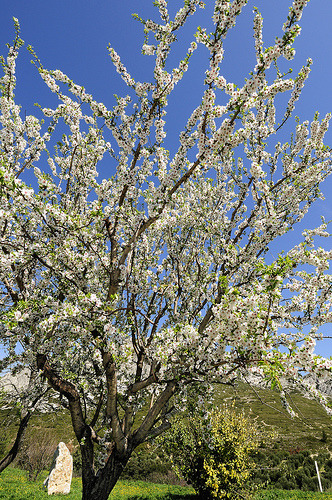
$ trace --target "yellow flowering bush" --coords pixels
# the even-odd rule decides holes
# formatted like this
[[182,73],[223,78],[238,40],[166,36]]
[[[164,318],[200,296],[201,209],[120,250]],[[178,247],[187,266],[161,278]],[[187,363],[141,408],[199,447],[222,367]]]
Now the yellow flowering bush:
[[247,497],[250,493],[249,481],[255,466],[253,455],[259,444],[260,436],[257,427],[244,412],[237,412],[233,405],[215,409],[202,415],[192,414],[175,418],[171,430],[163,439],[163,445],[165,452],[169,454],[176,472],[192,485],[203,500],[221,499],[235,499]]

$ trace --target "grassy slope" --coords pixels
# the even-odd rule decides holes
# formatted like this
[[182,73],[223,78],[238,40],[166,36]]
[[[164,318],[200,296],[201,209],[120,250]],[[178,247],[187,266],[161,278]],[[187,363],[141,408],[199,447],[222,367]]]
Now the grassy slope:
[[[71,424],[70,416],[69,412],[61,410],[50,414],[42,413],[41,414],[37,412],[33,414],[29,422],[27,433],[33,435],[40,432],[47,433],[51,433],[54,437],[55,441],[69,443],[71,442],[76,444],[76,439]],[[19,422],[17,415],[15,418],[15,413],[8,410],[0,410],[0,425],[5,432],[7,432],[11,440],[13,440],[17,430]],[[7,428],[6,423],[10,423]],[[3,425],[4,422],[5,428]]]
[[[247,412],[251,411],[252,416],[260,427],[264,428],[268,431],[275,430],[278,435],[277,441],[283,449],[292,450],[298,448],[311,450],[312,453],[329,449],[332,453],[332,440],[331,419],[320,405],[315,401],[305,398],[299,394],[295,393],[291,395],[293,402],[292,406],[294,410],[298,415],[298,418],[292,419],[287,412],[281,405],[278,392],[265,389],[250,388],[247,384],[240,383],[234,388],[227,386],[220,386],[216,391],[216,403],[220,405],[224,402],[234,400],[237,408],[243,409]],[[327,437],[326,444],[321,441],[324,429]]]

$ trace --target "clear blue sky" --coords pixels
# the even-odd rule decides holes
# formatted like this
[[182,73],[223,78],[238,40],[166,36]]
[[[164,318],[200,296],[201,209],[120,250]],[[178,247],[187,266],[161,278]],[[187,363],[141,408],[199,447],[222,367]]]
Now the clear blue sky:
[[[111,107],[114,103],[114,94],[126,94],[126,88],[115,71],[106,48],[109,42],[120,55],[124,64],[135,79],[142,81],[152,80],[152,58],[141,56],[141,46],[143,42],[143,32],[141,24],[131,18],[131,13],[136,12],[144,18],[157,18],[158,12],[152,6],[152,0],[101,0],[94,2],[90,0],[59,0],[52,2],[37,0],[10,0],[2,3],[0,25],[0,53],[6,55],[5,44],[12,41],[14,34],[12,16],[18,17],[21,27],[21,35],[27,45],[32,45],[44,66],[49,69],[60,69],[77,83],[84,86],[98,100]],[[323,118],[328,111],[332,111],[331,83],[332,71],[332,33],[331,28],[332,0],[311,0],[306,8],[300,22],[302,33],[295,43],[297,53],[294,61],[286,62],[283,68],[292,67],[295,74],[306,62],[307,57],[311,57],[314,62],[310,76],[302,95],[296,106],[295,114],[302,120],[312,118],[317,110]],[[264,19],[264,46],[273,44],[275,36],[282,36],[282,25],[286,18],[292,0],[250,0],[225,42],[225,58],[222,65],[222,74],[229,80],[241,85],[255,65],[252,32],[253,6],[259,7]],[[169,101],[167,124],[171,143],[165,146],[174,149],[177,145],[177,136],[192,109],[200,102],[204,71],[207,67],[208,54],[202,48],[197,51],[191,67]],[[18,81],[16,95],[17,103],[22,105],[22,112],[39,115],[38,109],[33,106],[35,102],[47,107],[52,107],[56,101],[39,76],[37,70],[30,63],[31,57],[23,47],[18,59],[17,68]],[[183,58],[197,25],[210,27],[213,1],[206,0],[206,11],[199,10],[190,20],[171,55],[171,60],[174,66]],[[327,220],[332,219],[332,202],[329,194],[332,190],[332,177],[323,184],[326,201],[318,201],[302,226],[310,228],[320,224],[320,215],[324,215]],[[280,250],[295,245],[299,232],[295,232],[281,243]],[[324,355],[332,355],[332,343],[326,342],[317,350]],[[183,3],[178,0],[170,0],[169,5],[177,7]],[[327,143],[332,145],[332,126],[327,135]],[[327,248],[330,244],[330,240],[325,240],[321,243]]]

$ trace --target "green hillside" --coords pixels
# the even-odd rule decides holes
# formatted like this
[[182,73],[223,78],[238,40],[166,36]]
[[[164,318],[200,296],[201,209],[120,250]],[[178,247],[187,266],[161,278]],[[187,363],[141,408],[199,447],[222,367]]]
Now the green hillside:
[[[235,386],[221,385],[215,388],[215,405],[221,405],[226,402],[235,401],[235,406],[239,409],[243,409],[252,415],[259,427],[268,431],[274,430],[278,435],[276,443],[282,444],[290,449],[298,447],[312,450],[314,452],[321,450],[332,450],[332,440],[331,419],[316,401],[308,399],[297,393],[292,393],[293,408],[299,416],[292,419],[281,404],[278,392],[260,388],[253,388],[246,384],[240,382]],[[29,426],[28,433],[45,432],[51,433],[56,441],[70,442],[75,443],[75,437],[71,425],[70,417],[68,411],[61,409],[55,413],[36,413],[32,416]],[[8,421],[9,410],[0,410],[0,423],[2,432],[7,434],[9,439],[8,446],[13,438],[18,425],[18,418],[13,417]],[[322,440],[324,431],[324,440]]]
[[253,419],[255,419],[259,427],[268,431],[275,431],[277,435],[274,446],[291,450],[298,448],[311,450],[312,453],[325,450],[332,451],[331,417],[328,416],[320,404],[314,400],[308,399],[297,393],[291,393],[291,400],[292,406],[298,417],[292,418],[282,406],[278,392],[260,388],[253,388],[248,385],[243,383],[239,383],[235,387],[225,386],[219,386],[216,392],[215,398],[216,404],[221,404],[226,401],[234,400],[237,407],[251,413]]

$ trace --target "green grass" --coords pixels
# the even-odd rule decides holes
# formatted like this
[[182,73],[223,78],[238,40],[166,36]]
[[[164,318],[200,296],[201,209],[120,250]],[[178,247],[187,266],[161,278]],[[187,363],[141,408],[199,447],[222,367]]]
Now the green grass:
[[[26,472],[13,468],[7,468],[0,474],[0,500],[46,500],[48,496],[47,492],[42,490],[43,482],[48,473],[43,474],[41,479],[36,482],[31,482],[27,481]],[[70,500],[81,500],[81,479],[73,478],[71,490],[70,494],[63,498]],[[60,498],[60,496],[54,496],[54,498]]]
[[[108,500],[195,500],[195,494],[192,488],[149,483],[141,481],[119,481]],[[43,481],[47,473],[38,481],[34,483],[29,483],[26,478],[26,474],[21,470],[13,468],[7,468],[0,476],[0,500],[46,500],[49,498],[47,492],[42,489]],[[320,493],[297,491],[275,490],[265,490],[256,495],[255,500],[332,500],[332,493]],[[65,496],[59,495],[53,495],[52,498],[75,500],[81,500],[81,480],[73,477],[70,494]]]
[[[190,500],[195,498],[194,490],[192,488],[159,484],[148,483],[141,481],[119,481],[110,496],[108,500]],[[26,473],[18,469],[12,468],[7,468],[0,476],[0,500],[46,500],[49,498],[47,492],[42,490],[43,481],[48,473],[44,474],[41,479],[34,483],[28,482],[26,478]],[[81,480],[78,478],[73,478],[70,493],[64,497],[63,495],[54,495],[50,498],[55,498],[73,500],[81,500]]]
[[[195,500],[195,494],[192,488],[149,483],[141,481],[119,481],[108,500]],[[26,478],[26,474],[21,470],[13,468],[7,468],[0,476],[0,500],[46,500],[49,498],[47,492],[42,489],[43,481],[47,473],[38,481],[34,483],[29,483]],[[265,490],[256,495],[255,500],[332,500],[332,493],[321,493],[297,491],[275,490]],[[73,478],[70,494],[65,496],[59,495],[53,495],[51,499],[81,500],[81,480],[78,478]]]
[[332,494],[330,493],[306,492],[302,491],[274,490],[268,490],[259,493],[255,498],[255,500],[332,500]]

